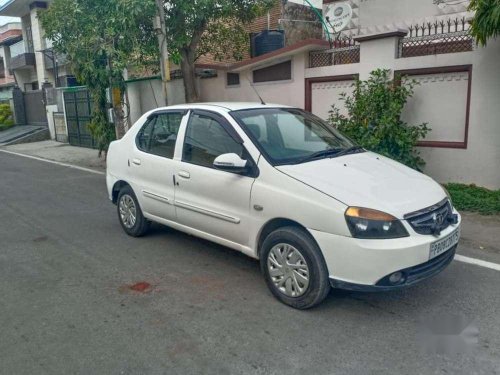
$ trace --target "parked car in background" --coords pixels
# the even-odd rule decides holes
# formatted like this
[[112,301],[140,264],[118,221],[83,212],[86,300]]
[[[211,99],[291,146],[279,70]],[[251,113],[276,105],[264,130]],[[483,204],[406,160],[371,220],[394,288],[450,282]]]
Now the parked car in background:
[[237,250],[259,260],[268,287],[279,300],[295,308],[304,309],[317,305],[326,297],[331,287],[363,291],[385,291],[409,286],[439,273],[452,261],[460,234],[460,217],[444,189],[429,177],[389,159],[361,148],[314,115],[296,108],[250,103],[215,103],[172,106],[155,110],[143,116],[122,139],[110,145],[107,162],[107,184],[109,197],[117,206],[119,220],[126,233],[132,236],[144,236],[151,222],[157,222]]

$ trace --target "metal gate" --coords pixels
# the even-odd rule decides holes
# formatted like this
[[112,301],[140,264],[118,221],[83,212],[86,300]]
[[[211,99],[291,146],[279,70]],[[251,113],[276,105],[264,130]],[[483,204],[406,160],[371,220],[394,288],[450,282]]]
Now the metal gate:
[[96,144],[89,131],[88,126],[91,120],[92,110],[91,100],[89,92],[86,88],[79,88],[79,89],[63,92],[67,126],[67,133],[68,141],[71,145],[90,148],[96,148]]
[[46,112],[44,96],[43,90],[38,90],[36,91],[28,91],[23,94],[24,98],[24,106],[26,119],[26,124],[33,125],[48,126],[47,114]]

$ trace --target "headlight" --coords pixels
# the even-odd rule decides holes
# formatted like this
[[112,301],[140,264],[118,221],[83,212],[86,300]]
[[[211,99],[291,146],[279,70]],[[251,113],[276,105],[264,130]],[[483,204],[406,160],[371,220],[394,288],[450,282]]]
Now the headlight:
[[356,207],[349,207],[345,213],[346,222],[353,237],[363,239],[386,239],[408,237],[409,235],[400,220],[386,213],[372,209]]

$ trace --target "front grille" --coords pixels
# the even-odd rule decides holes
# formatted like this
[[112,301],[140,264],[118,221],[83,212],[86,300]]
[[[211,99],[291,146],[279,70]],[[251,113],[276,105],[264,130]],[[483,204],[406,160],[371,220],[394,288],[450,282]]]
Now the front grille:
[[415,231],[416,233],[426,235],[430,234],[439,235],[441,231],[447,228],[452,222],[453,214],[452,207],[449,200],[445,199],[437,204],[427,208],[405,215],[404,217]]

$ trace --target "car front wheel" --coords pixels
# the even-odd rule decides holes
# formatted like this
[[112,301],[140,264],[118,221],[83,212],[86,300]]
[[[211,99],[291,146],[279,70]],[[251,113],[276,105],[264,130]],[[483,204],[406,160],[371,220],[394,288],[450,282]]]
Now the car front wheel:
[[120,190],[117,202],[118,217],[122,227],[127,234],[134,237],[139,237],[144,235],[147,231],[149,229],[150,223],[143,215],[137,199],[131,187],[129,186],[125,186]]
[[282,302],[297,309],[307,309],[315,306],[324,300],[329,293],[330,287],[327,268],[320,250],[316,243],[304,229],[296,227],[285,227],[276,230],[267,236],[263,243],[260,260],[262,269],[268,286],[275,297]]

